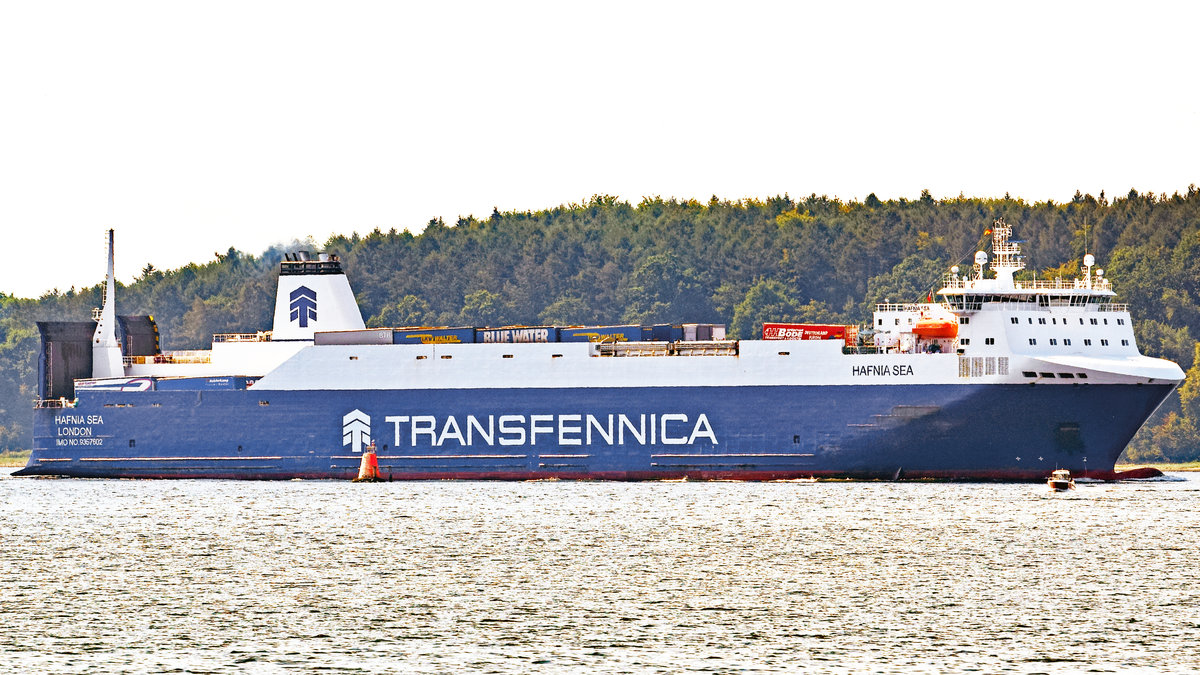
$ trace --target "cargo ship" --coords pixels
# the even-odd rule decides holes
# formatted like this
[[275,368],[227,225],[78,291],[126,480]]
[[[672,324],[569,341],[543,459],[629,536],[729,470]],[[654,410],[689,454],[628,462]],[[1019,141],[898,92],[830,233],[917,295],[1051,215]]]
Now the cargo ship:
[[980,250],[969,269],[950,268],[934,301],[878,304],[870,327],[766,323],[762,339],[726,339],[724,326],[708,324],[634,326],[366,327],[339,258],[330,254],[290,253],[280,265],[273,328],[260,333],[214,335],[210,351],[162,352],[153,318],[116,315],[111,230],[108,234],[108,270],[104,303],[90,322],[40,322],[41,347],[32,457],[18,474],[86,477],[270,479],[352,479],[365,452],[373,452],[383,479],[785,480],[830,477],[877,479],[911,478],[1042,481],[1055,468],[1096,479],[1115,478],[1114,463],[1134,434],[1185,376],[1176,363],[1139,354],[1128,305],[1116,302],[1110,282],[1088,254],[1079,279],[1019,280],[1023,258],[1007,224],[998,220],[990,231],[992,255]]

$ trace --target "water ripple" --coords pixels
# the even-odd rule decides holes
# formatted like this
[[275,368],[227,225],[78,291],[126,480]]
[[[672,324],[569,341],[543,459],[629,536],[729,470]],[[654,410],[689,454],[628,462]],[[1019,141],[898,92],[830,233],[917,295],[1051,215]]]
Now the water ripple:
[[41,480],[0,478],[0,555],[5,575],[0,587],[0,671],[76,673],[149,672],[215,673],[319,671],[336,673],[553,672],[1054,672],[1147,670],[1185,672],[1199,668],[1200,588],[1194,583],[1194,552],[1200,549],[1200,479],[1149,484],[1090,484],[1063,496],[1032,485],[845,483],[791,484],[689,483],[391,483]]

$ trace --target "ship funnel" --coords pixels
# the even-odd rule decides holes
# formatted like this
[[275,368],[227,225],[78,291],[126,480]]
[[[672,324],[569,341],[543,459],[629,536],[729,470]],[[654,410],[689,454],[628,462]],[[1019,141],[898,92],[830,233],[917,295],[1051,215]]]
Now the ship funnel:
[[97,321],[97,325],[93,335],[92,352],[92,376],[96,378],[119,377],[124,375],[124,369],[121,348],[116,336],[115,279],[114,250],[114,231],[110,228],[107,232],[107,271],[103,305],[94,315]]
[[286,256],[281,265],[273,328],[272,340],[312,340],[316,331],[361,330],[365,325],[347,278],[336,255],[326,254],[311,256],[306,250],[293,256]]

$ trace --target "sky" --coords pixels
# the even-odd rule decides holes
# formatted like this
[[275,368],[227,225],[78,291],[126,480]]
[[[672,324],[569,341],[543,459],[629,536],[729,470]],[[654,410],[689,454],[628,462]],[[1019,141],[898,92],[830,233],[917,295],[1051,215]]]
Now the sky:
[[105,230],[115,228],[117,279],[130,283],[148,263],[162,270],[209,261],[231,247],[256,255],[276,243],[391,228],[419,231],[431,219],[550,208],[608,194],[636,203],[646,196],[737,199],[820,194],[844,199],[965,196],[1067,201],[1075,194],[1175,193],[1200,182],[1199,2],[1007,2],[392,2],[218,1],[204,2],[0,2],[0,224],[10,260],[0,271],[0,292],[24,298],[102,282],[105,269]]

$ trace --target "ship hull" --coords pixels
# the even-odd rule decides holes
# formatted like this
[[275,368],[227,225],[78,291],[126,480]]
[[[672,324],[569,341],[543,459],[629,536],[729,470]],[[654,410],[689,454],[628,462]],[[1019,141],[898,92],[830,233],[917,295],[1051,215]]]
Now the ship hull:
[[1064,468],[1081,477],[1112,478],[1115,461],[1132,436],[1175,386],[1168,383],[1083,385],[950,384],[484,389],[81,392],[73,408],[35,410],[34,452],[20,475],[141,478],[350,479],[357,475],[362,450],[374,442],[382,478],[395,480],[470,479],[513,480],[548,479],[650,480],[687,478],[714,480],[782,480],[812,477],[1009,480],[1044,480],[1051,469]]

